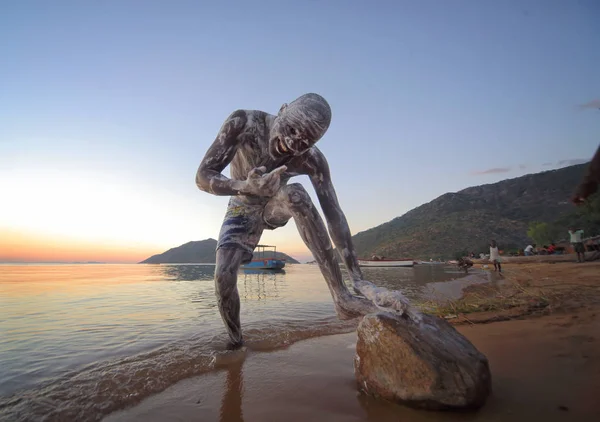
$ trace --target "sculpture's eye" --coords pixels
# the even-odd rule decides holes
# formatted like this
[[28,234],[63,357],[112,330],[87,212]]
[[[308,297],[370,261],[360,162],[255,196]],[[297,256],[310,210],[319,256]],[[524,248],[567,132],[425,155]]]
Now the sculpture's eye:
[[299,153],[303,153],[310,149],[311,145],[307,140],[299,140],[296,145],[297,145],[297,150]]
[[297,133],[297,132],[293,127],[289,127],[289,131],[292,135],[296,135]]

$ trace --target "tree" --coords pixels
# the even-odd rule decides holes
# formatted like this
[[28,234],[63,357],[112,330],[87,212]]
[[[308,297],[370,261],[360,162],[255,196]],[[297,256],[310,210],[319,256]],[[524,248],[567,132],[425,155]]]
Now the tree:
[[532,239],[538,246],[548,245],[556,240],[557,235],[558,237],[558,232],[555,226],[551,224],[543,222],[534,222],[529,225],[527,233],[528,237]]

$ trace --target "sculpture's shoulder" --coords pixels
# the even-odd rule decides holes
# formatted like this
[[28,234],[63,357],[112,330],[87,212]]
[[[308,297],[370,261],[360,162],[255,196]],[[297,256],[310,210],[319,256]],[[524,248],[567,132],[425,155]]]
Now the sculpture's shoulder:
[[313,146],[304,154],[294,159],[292,166],[298,169],[298,173],[310,176],[315,176],[319,177],[324,174],[329,174],[329,168],[327,160],[324,154],[315,146]]
[[269,117],[275,117],[263,111],[257,110],[247,110],[241,109],[236,111],[230,115],[235,117],[233,118],[238,118],[244,122],[245,129],[254,129],[258,127],[264,127],[268,124]]
[[246,125],[249,119],[248,111],[239,109],[234,111],[229,115],[225,121],[225,123],[233,123],[236,128],[241,129]]
[[318,160],[325,164],[327,163],[327,160],[324,153],[316,146],[313,146],[310,151],[311,155],[313,159]]
[[310,149],[307,153],[307,161],[311,163],[319,168],[326,167],[328,167],[328,163],[326,158],[324,154],[315,146],[314,146],[310,148]]
[[257,110],[238,110],[240,116],[243,116],[244,123],[237,136],[239,142],[250,147],[251,149],[262,148],[267,140],[270,124],[270,119],[275,117],[265,112]]
[[234,141],[245,129],[247,125],[248,121],[248,116],[245,110],[235,110],[234,112],[230,113],[228,117],[224,120],[219,131],[218,139],[222,142],[230,143]]
[[268,119],[270,115],[265,112],[257,110],[252,110],[238,109],[231,113],[225,120],[221,127],[219,134],[220,139],[226,142],[249,143],[255,143],[258,138],[264,137],[268,129]]

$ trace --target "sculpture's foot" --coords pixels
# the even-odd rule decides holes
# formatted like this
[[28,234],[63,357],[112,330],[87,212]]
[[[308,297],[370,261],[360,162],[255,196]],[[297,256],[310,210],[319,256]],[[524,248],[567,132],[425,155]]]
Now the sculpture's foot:
[[244,342],[242,340],[236,341],[229,340],[226,344],[226,350],[231,351],[237,350],[242,348],[244,346]]
[[363,280],[355,283],[355,288],[368,299],[372,301],[377,308],[382,311],[390,312],[397,315],[405,315],[416,323],[420,323],[423,317],[420,311],[410,304],[410,302],[400,291],[391,291],[387,289],[375,286],[375,285],[369,282]]

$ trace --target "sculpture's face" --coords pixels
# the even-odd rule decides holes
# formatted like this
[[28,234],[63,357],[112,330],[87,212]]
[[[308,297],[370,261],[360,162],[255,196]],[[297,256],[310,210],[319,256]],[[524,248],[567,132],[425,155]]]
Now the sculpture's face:
[[272,125],[269,140],[269,152],[272,157],[276,158],[288,156],[298,156],[306,152],[324,135],[328,128],[331,120],[331,110],[325,99],[317,94],[309,93],[302,96],[290,103],[282,106]]
[[269,151],[271,155],[276,158],[286,156],[297,156],[302,154],[309,150],[316,142],[307,130],[300,124],[291,122],[289,117],[286,112],[285,107],[282,110],[276,118],[271,130],[269,144]]

